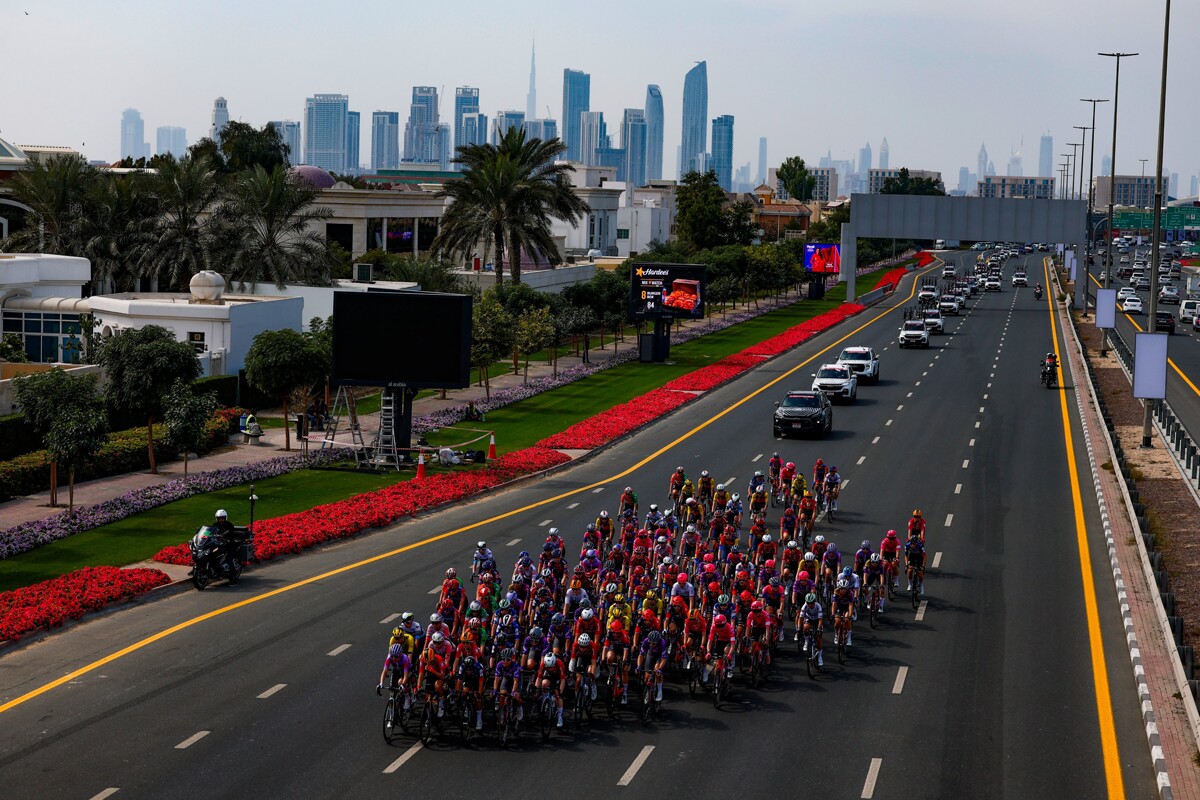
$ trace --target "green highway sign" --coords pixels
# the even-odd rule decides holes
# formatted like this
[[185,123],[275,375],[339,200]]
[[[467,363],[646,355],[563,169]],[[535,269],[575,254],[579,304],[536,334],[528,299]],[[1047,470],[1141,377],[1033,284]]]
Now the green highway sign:
[[[1187,228],[1200,228],[1200,207],[1190,206],[1186,207],[1172,207],[1165,209],[1162,218],[1162,228],[1169,230],[1181,230]],[[1142,210],[1115,210],[1113,217],[1113,228],[1120,230],[1139,230],[1150,229],[1153,223],[1151,210]]]

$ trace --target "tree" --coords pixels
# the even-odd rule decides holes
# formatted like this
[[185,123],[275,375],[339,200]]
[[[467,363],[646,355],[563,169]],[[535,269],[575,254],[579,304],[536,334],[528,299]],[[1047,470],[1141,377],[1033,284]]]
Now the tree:
[[87,457],[100,450],[107,441],[108,424],[101,403],[97,400],[86,406],[75,406],[57,412],[45,439],[47,448],[54,461],[67,467],[69,476],[69,512],[73,514],[73,493],[76,467]]
[[542,307],[524,314],[518,319],[515,338],[517,348],[524,356],[524,383],[528,383],[529,355],[551,344],[555,335],[555,330],[548,307]]
[[197,395],[189,384],[179,379],[172,386],[170,391],[163,400],[163,421],[166,429],[165,441],[182,452],[184,457],[184,478],[186,482],[191,449],[195,449],[204,441],[206,424],[218,407],[215,393],[205,393]]
[[0,362],[19,363],[24,363],[29,361],[28,356],[25,350],[23,340],[20,334],[12,333],[4,333],[0,338]]
[[433,253],[462,258],[475,252],[481,241],[493,249],[497,285],[503,284],[504,255],[509,254],[513,282],[520,283],[521,254],[544,257],[552,263],[559,263],[558,251],[551,232],[551,221],[558,220],[574,224],[590,211],[590,207],[578,196],[570,182],[571,164],[557,161],[567,148],[558,138],[549,140],[527,139],[523,128],[510,128],[498,145],[472,144],[458,147],[456,161],[463,166],[463,177],[446,182],[438,196],[453,201],[443,215],[440,230],[432,245]]
[[289,414],[290,395],[297,390],[308,390],[326,380],[329,374],[330,362],[327,353],[318,342],[292,329],[265,331],[256,336],[245,358],[246,378],[249,384],[271,398],[279,400],[283,406],[285,418],[285,450],[290,450],[290,426],[286,424]]
[[122,330],[105,341],[100,350],[98,361],[105,368],[108,380],[105,392],[109,406],[139,414],[147,419],[147,449],[151,472],[157,475],[157,465],[154,453],[153,426],[155,419],[161,416],[162,400],[176,380],[192,381],[201,373],[201,367],[191,344],[177,341],[172,332],[160,326],[149,325],[141,328]]
[[89,210],[86,219],[81,222],[80,228],[83,233],[83,254],[91,260],[93,285],[100,291],[109,282],[118,291],[131,291],[136,289],[140,272],[139,261],[147,227],[153,220],[155,206],[151,193],[146,191],[151,175],[135,173],[131,174],[106,176],[88,188],[85,203]]
[[[14,398],[27,424],[37,436],[44,439],[49,434],[55,420],[60,414],[77,409],[90,409],[98,403],[97,378],[94,374],[74,375],[57,368],[45,372],[16,378],[13,383]],[[57,505],[57,462],[52,455],[50,470],[50,482],[51,506]]]
[[87,219],[89,210],[85,203],[90,189],[102,180],[97,171],[86,163],[81,156],[72,154],[51,157],[44,163],[36,159],[30,161],[26,169],[18,171],[12,182],[13,198],[33,208],[36,220],[29,220],[32,224],[10,236],[6,246],[18,251],[29,252],[45,252],[75,256],[84,256],[83,222]]
[[752,221],[752,205],[744,201],[730,203],[728,196],[718,183],[715,172],[711,171],[703,174],[693,171],[684,176],[676,191],[676,231],[680,240],[695,249],[702,250],[721,245],[732,244],[748,245],[754,238],[756,229]]
[[783,188],[792,198],[801,202],[808,202],[812,200],[816,181],[815,176],[811,175],[806,166],[804,159],[795,156],[785,159],[777,171],[778,178]]
[[880,189],[880,194],[915,195],[933,195],[944,196],[945,192],[936,180],[927,177],[913,178],[907,168],[902,168],[897,177],[890,177],[885,179]]
[[229,269],[229,280],[240,285],[251,284],[253,292],[258,282],[270,282],[281,288],[289,280],[328,285],[333,260],[322,234],[313,229],[314,225],[332,215],[328,209],[312,206],[318,191],[297,179],[285,169],[277,166],[269,173],[259,165],[237,176],[218,213],[222,240],[222,254]]
[[207,159],[220,174],[239,173],[261,167],[269,173],[278,167],[286,167],[297,159],[298,154],[290,154],[288,146],[284,143],[278,130],[269,124],[257,129],[245,122],[230,120],[222,130],[219,144],[210,138],[204,137],[191,146],[188,151],[189,157]]
[[820,220],[810,224],[808,231],[808,241],[818,243],[827,243],[832,244],[841,242],[841,225],[850,221],[850,203],[843,203],[835,208],[823,211]]
[[210,268],[211,218],[210,213],[220,197],[221,185],[212,162],[204,157],[186,155],[180,160],[165,158],[157,174],[149,177],[149,186],[157,205],[157,214],[149,224],[141,255],[140,264],[143,274],[158,277],[160,287],[183,289],[194,274]]
[[473,307],[471,357],[471,364],[478,368],[485,387],[486,396],[490,400],[490,377],[489,372],[491,364],[511,351],[514,338],[513,321],[492,292],[486,292]]

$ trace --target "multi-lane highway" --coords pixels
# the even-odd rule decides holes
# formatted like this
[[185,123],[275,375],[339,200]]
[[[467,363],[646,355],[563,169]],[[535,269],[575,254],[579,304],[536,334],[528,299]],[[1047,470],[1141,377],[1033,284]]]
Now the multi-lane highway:
[[[91,620],[0,658],[0,768],[4,797],[384,797],[421,788],[447,797],[545,795],[579,790],[652,799],[679,793],[761,795],[787,788],[821,797],[1151,797],[1154,779],[1094,498],[1079,492],[1078,474],[1088,469],[1070,386],[1048,392],[1037,381],[1039,356],[1063,345],[1048,303],[1008,284],[1009,262],[1002,292],[977,295],[928,350],[898,350],[894,340],[913,279],[886,305],[876,307],[578,465],[517,488],[311,554],[256,568],[237,586],[181,594]],[[719,710],[671,685],[661,718],[644,728],[629,713],[614,723],[601,718],[542,742],[530,736],[503,752],[490,735],[467,747],[448,739],[426,748],[407,738],[389,747],[379,733],[383,704],[374,691],[394,615],[410,609],[425,618],[446,567],[467,568],[475,540],[487,539],[507,570],[520,549],[534,550],[552,524],[577,548],[582,529],[629,484],[648,502],[663,499],[670,469],[707,470],[740,490],[775,449],[808,470],[817,457],[839,466],[847,480],[838,520],[819,530],[847,552],[904,524],[913,507],[922,507],[930,524],[927,602],[916,612],[900,597],[875,631],[860,621],[846,665],[831,656],[815,680],[787,647],[764,688],[754,692],[738,677],[731,700]],[[860,388],[857,404],[837,407],[829,439],[776,441],[770,434],[773,404],[787,388],[808,388],[816,367],[848,344],[871,345],[881,352],[882,381]],[[1028,256],[1030,282],[1050,283],[1041,258]],[[951,255],[965,270],[974,254]]]

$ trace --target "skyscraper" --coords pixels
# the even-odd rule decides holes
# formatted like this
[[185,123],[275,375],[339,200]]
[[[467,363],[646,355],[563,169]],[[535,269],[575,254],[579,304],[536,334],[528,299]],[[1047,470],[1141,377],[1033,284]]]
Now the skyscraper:
[[598,165],[597,149],[608,146],[608,137],[602,112],[585,111],[580,113],[580,124],[577,147],[579,154],[579,160],[586,165]]
[[463,114],[461,122],[461,131],[455,141],[455,148],[468,144],[486,144],[488,136],[488,115],[477,112]]
[[964,194],[968,194],[975,188],[971,184],[971,178],[969,168],[964,166],[959,169],[958,190]]
[[558,136],[558,128],[557,121],[553,119],[526,119],[523,124],[527,139],[532,139],[536,138],[544,141],[548,141]]
[[442,170],[449,170],[452,158],[452,135],[450,123],[439,123],[437,127],[435,140],[437,157],[439,165]]
[[868,177],[872,168],[872,151],[868,141],[859,151],[858,167],[859,183],[859,190],[864,192],[868,191]]
[[1190,196],[1195,197],[1200,193],[1200,176],[1195,175],[1191,176],[1189,194]]
[[403,161],[415,163],[436,163],[440,160],[437,139],[437,128],[439,123],[438,96],[438,88],[431,86],[414,86],[412,90],[412,99],[409,119],[405,127]]
[[121,159],[129,157],[136,159],[149,157],[149,146],[145,139],[143,119],[139,111],[135,109],[130,108],[123,111],[121,123]]
[[660,86],[652,84],[647,87],[645,107],[646,131],[646,179],[658,179],[663,177],[663,162],[664,120],[663,103]]
[[158,128],[156,132],[157,143],[156,154],[161,155],[169,154],[179,158],[185,154],[187,148],[185,128],[175,126],[163,126]]
[[295,165],[302,163],[301,136],[301,127],[299,122],[288,120],[270,121],[269,123],[278,133],[282,142],[288,147],[288,163]]
[[623,115],[621,134],[622,147],[625,152],[625,162],[624,175],[626,180],[635,187],[645,186],[647,178],[647,136],[648,128],[644,109],[626,108]]
[[526,110],[525,119],[530,120],[538,118],[536,99],[536,54],[535,45],[531,45],[531,65],[529,83],[529,87],[527,95]]
[[1112,173],[1112,163],[1111,156],[1107,155],[1103,155],[1101,163],[1100,174],[1102,176],[1110,176]]
[[767,165],[768,154],[767,149],[767,141],[766,137],[760,137],[759,142],[758,165],[758,171],[755,180],[755,185],[760,185],[765,182],[768,168]]
[[711,168],[716,174],[718,184],[726,191],[732,191],[733,140],[734,132],[734,117],[730,115],[722,115],[712,120],[712,141]]
[[355,175],[359,169],[359,158],[361,135],[361,113],[356,111],[348,111],[347,116],[347,149],[345,171]]
[[1039,164],[1037,177],[1053,177],[1055,173],[1053,161],[1054,156],[1053,145],[1053,136],[1048,132],[1041,136],[1039,150]]
[[502,110],[497,113],[492,133],[492,143],[497,144],[511,128],[521,128],[524,126],[525,118],[524,112],[519,110]]
[[878,167],[881,169],[888,169],[889,165],[889,156],[890,156],[888,143],[886,137],[884,137],[880,146]]
[[985,145],[981,144],[977,159],[977,169],[976,173],[979,179],[981,179],[988,174],[988,156]]
[[372,117],[371,170],[388,169],[398,169],[400,161],[399,140],[399,112],[389,111],[374,111]]
[[581,161],[580,135],[581,127],[581,115],[590,110],[590,74],[578,70],[564,69],[562,115],[562,139],[567,148],[566,159],[573,161]]
[[218,144],[220,143],[222,131],[229,121],[229,116],[226,99],[222,97],[215,98],[212,114],[212,121],[209,134],[209,138]]
[[1019,148],[1011,154],[1007,166],[1007,176],[1014,177],[1023,177],[1023,161],[1022,152]]
[[691,171],[697,171],[699,166],[699,156],[707,151],[708,94],[706,61],[700,61],[686,74],[683,93],[681,148],[681,160],[678,166],[679,178]]
[[345,169],[347,154],[347,130],[349,125],[348,96],[341,94],[317,94],[306,99],[304,126],[304,156],[303,163],[331,171],[341,171]]
[[[455,148],[470,143],[480,143],[486,140],[482,139],[477,142],[467,137],[464,125],[464,117],[469,114],[477,114],[479,110],[479,88],[465,86],[456,88],[454,124],[454,139],[453,144]],[[486,123],[483,128],[486,130]]]

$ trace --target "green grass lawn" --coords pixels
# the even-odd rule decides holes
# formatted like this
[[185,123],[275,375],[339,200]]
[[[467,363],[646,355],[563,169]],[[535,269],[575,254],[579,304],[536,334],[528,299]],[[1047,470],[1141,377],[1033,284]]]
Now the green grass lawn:
[[[502,452],[520,449],[588,417],[781,332],[840,304],[845,296],[844,285],[830,290],[823,301],[804,301],[672,348],[670,364],[628,363],[489,413],[486,422],[469,426],[496,430],[498,449]],[[160,548],[186,541],[200,525],[210,522],[217,507],[228,509],[235,524],[248,522],[248,486],[243,485],[178,501],[5,560],[0,575],[0,592],[24,586],[86,566],[123,565],[151,558]],[[345,468],[328,468],[301,471],[255,483],[256,517],[260,519],[291,513],[374,490],[412,477],[413,471],[371,473]],[[451,427],[427,436],[432,444],[452,444],[478,435]],[[360,399],[357,407],[362,414],[378,408],[377,396]],[[858,277],[860,286],[872,285],[887,270],[881,270]],[[282,419],[259,417],[264,429],[282,426]],[[486,450],[486,439],[472,448]]]

